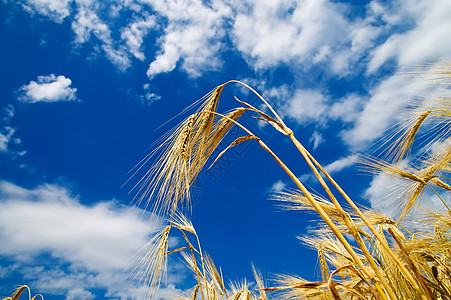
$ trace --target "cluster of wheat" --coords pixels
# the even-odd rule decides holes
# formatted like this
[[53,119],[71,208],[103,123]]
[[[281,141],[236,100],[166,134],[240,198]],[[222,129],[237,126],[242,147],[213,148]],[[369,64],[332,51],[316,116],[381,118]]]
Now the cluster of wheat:
[[[203,98],[199,109],[188,117],[161,144],[162,154],[136,187],[142,200],[157,199],[153,204],[154,211],[162,212],[168,216],[169,224],[149,244],[149,249],[137,270],[150,286],[148,297],[154,295],[164,273],[168,254],[180,252],[197,279],[197,284],[185,299],[266,299],[271,297],[285,299],[451,299],[451,253],[448,246],[450,241],[451,212],[441,197],[441,191],[451,191],[446,175],[450,170],[451,153],[450,126],[450,98],[443,97],[422,104],[411,110],[411,117],[390,141],[385,159],[366,156],[360,159],[372,171],[395,177],[402,183],[397,194],[392,200],[398,208],[397,218],[391,218],[368,208],[359,207],[334,180],[296,138],[293,132],[262,96],[242,82],[231,81],[217,87]],[[299,239],[318,251],[322,280],[313,282],[295,276],[279,275],[271,287],[264,286],[261,278],[254,269],[258,289],[250,291],[247,284],[226,286],[223,277],[206,254],[202,252],[196,231],[187,218],[177,210],[181,202],[189,200],[189,188],[222,140],[232,126],[239,126],[244,134],[222,151],[213,163],[230,148],[249,140],[255,140],[280,166],[292,180],[298,189],[294,191],[286,191],[275,196],[287,209],[312,210],[319,214],[325,224]],[[269,147],[256,135],[240,123],[239,118],[245,113],[250,113],[290,138],[323,188],[326,198],[313,194]],[[241,84],[257,95],[266,107],[268,113],[236,98],[240,106],[224,114],[217,112],[218,102],[225,86],[232,83]],[[409,213],[427,189],[432,191],[443,201],[444,209],[438,212],[431,211],[421,217],[422,231],[415,227],[406,228],[406,216],[413,218]],[[428,144],[422,146],[423,152],[412,157],[411,150],[419,129],[428,127]],[[186,246],[173,250],[168,249],[168,238],[171,230],[178,230],[184,237]],[[448,65],[442,64],[443,68],[435,71],[443,84],[450,86],[451,72]]]
[[[153,206],[153,211],[165,216],[169,223],[142,250],[142,260],[133,272],[148,288],[142,297],[153,298],[166,274],[167,257],[179,253],[193,272],[197,283],[184,299],[214,300],[219,299],[351,299],[451,299],[451,211],[441,197],[451,191],[447,176],[451,170],[451,98],[440,97],[432,101],[423,102],[410,110],[410,117],[385,145],[387,150],[383,159],[369,156],[361,156],[362,163],[373,172],[395,177],[400,186],[395,194],[390,195],[392,204],[397,207],[396,217],[391,218],[373,210],[359,206],[355,203],[297,139],[293,132],[265,99],[250,87],[240,81],[230,81],[217,87],[200,100],[199,108],[164,138],[156,149],[139,164],[138,170],[142,169],[150,159],[159,153],[156,161],[134,188],[137,193],[137,202]],[[324,224],[299,239],[317,250],[322,279],[318,281],[309,281],[293,275],[278,275],[270,286],[265,286],[259,272],[254,268],[256,287],[252,291],[247,283],[226,285],[222,273],[218,270],[209,256],[203,252],[196,230],[185,214],[179,211],[180,204],[190,201],[189,190],[201,170],[210,159],[214,164],[229,148],[254,139],[280,166],[297,186],[296,190],[285,191],[274,196],[286,209],[315,211],[321,218]],[[252,114],[256,118],[267,123],[290,139],[310,168],[324,191],[324,197],[312,193],[270,148],[256,135],[239,122],[244,113]],[[233,83],[242,85],[260,98],[266,108],[260,109],[237,99],[240,106],[222,114],[216,110],[224,87]],[[443,203],[443,209],[438,211],[427,210],[421,217],[409,214],[426,191],[434,193]],[[243,134],[222,151],[215,159],[210,158],[232,126],[241,127]],[[447,92],[451,83],[451,69],[449,64],[445,63],[433,72]],[[183,239],[184,246],[174,249],[169,249],[169,237],[175,230]],[[422,128],[428,129],[420,138],[422,151],[410,151]],[[415,226],[415,222],[421,222],[421,227]]]

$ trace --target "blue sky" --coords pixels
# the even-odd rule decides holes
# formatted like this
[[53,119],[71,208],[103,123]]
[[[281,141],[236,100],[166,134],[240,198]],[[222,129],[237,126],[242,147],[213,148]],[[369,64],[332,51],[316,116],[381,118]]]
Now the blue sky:
[[[376,206],[383,192],[384,180],[361,174],[355,168],[355,153],[366,150],[383,136],[384,132],[402,117],[400,113],[409,100],[431,94],[429,78],[408,73],[417,67],[434,68],[438,57],[451,59],[451,2],[446,0],[346,1],[319,0],[209,0],[115,0],[105,1],[81,0],[1,0],[0,8],[0,133],[0,296],[6,296],[16,285],[25,283],[48,299],[123,299],[138,297],[140,286],[125,277],[134,253],[141,248],[161,222],[155,217],[130,206],[134,179],[123,187],[130,175],[129,170],[146,155],[155,141],[180,120],[161,126],[184,108],[218,85],[231,79],[243,80],[263,94],[275,107],[300,140],[359,203]],[[316,216],[307,213],[283,212],[268,198],[270,193],[291,186],[289,179],[263,150],[251,142],[232,150],[210,170],[202,172],[196,185],[197,195],[191,218],[203,245],[227,278],[233,281],[251,276],[251,261],[269,277],[274,273],[294,273],[313,280],[317,275],[316,254],[299,243],[296,237],[315,224]],[[307,185],[317,188],[304,163],[291,144],[278,133],[250,118],[244,118],[243,122],[262,137]],[[178,259],[171,261],[167,282],[160,291],[160,297],[165,299],[190,287],[193,277]],[[225,89],[219,109],[224,111],[237,105],[234,96],[258,106],[257,98],[231,84]],[[233,131],[223,146],[238,133]]]

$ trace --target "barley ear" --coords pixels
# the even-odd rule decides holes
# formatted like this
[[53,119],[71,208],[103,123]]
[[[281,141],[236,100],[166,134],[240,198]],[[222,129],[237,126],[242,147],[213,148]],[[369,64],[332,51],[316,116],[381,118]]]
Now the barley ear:
[[260,271],[256,269],[256,268],[253,263],[252,266],[252,268],[253,274],[259,290],[260,296],[261,299],[266,300],[267,300],[267,296],[265,290],[264,291],[265,286],[263,281],[262,276]]
[[227,150],[239,144],[252,139],[258,139],[256,136],[252,135],[246,135],[248,136],[243,136],[236,139],[226,148],[221,152],[213,162],[208,169],[209,169],[225,154]]
[[31,296],[31,292],[28,286],[27,285],[23,285],[19,287],[18,287],[13,294],[11,298],[13,299],[11,300],[18,300],[22,294],[24,290],[28,290],[29,297],[28,297],[30,300]]

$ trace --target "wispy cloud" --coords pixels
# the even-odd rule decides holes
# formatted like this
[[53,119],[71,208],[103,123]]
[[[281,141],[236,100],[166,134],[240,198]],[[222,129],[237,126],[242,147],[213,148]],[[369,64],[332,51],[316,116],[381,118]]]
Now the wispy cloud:
[[[290,88],[276,89],[282,96],[275,95],[285,116],[303,125],[314,124],[316,128],[322,128],[333,119],[347,124],[342,131],[337,131],[347,146],[354,150],[361,150],[382,136],[386,130],[400,119],[401,113],[408,102],[425,95],[424,89],[431,85],[429,78],[406,73],[423,62],[434,57],[448,57],[451,52],[451,45],[447,36],[451,26],[448,16],[451,11],[451,5],[442,1],[421,1],[399,0],[386,5],[374,0],[366,7],[363,16],[355,18],[345,18],[346,13],[342,6],[323,1],[313,4],[307,1],[300,5],[292,5],[291,13],[281,14],[281,2],[263,3],[241,17],[250,27],[243,31],[243,40],[246,32],[256,32],[243,42],[242,52],[255,60],[259,67],[268,67],[290,62],[290,67],[298,77]],[[333,74],[339,77],[349,74],[353,76],[365,75],[367,82],[359,92],[351,92],[333,100],[330,92],[322,83],[318,87],[298,88],[305,85],[304,80],[308,76],[293,69],[297,66],[307,67],[313,63],[322,71],[327,72],[319,62],[329,62]],[[319,23],[319,28],[331,32],[335,32],[335,26],[346,32],[346,36],[336,35],[341,39],[334,42],[335,51],[331,52],[322,46],[332,42],[327,34],[312,38],[312,42],[295,43],[302,35],[302,30],[308,30],[308,22]],[[293,17],[298,9],[305,13],[310,11],[309,20],[302,26]],[[388,73],[380,74],[376,71],[389,61],[397,62]],[[265,25],[259,30],[258,22],[265,22],[270,15],[272,20],[279,20],[281,24]],[[327,19],[322,15],[332,7],[335,8],[331,20],[320,22]],[[299,37],[286,37],[298,25]],[[269,44],[286,45],[273,53]],[[285,26],[284,33],[276,34],[279,26]],[[420,70],[426,72],[429,68],[433,69],[435,65],[431,64]],[[306,52],[302,58],[297,58],[296,55]],[[290,51],[291,43],[293,48],[292,55]],[[300,48],[313,46],[306,50]],[[285,1],[287,5],[293,2]],[[247,42],[250,48],[245,47]],[[238,40],[237,47],[241,45]]]
[[37,13],[47,17],[58,23],[62,23],[65,18],[70,15],[70,4],[73,0],[61,0],[57,1],[51,0],[27,0],[22,3],[23,8],[27,11],[32,14]]
[[[141,211],[124,206],[113,200],[94,204],[87,206],[82,204],[78,196],[74,196],[64,187],[53,184],[46,184],[30,189],[24,188],[9,182],[1,181],[0,186],[0,255],[15,262],[15,271],[34,284],[43,292],[50,294],[66,295],[66,299],[73,299],[77,296],[86,299],[93,299],[93,294],[98,292],[98,288],[106,290],[106,297],[136,298],[141,289],[135,282],[126,280],[129,265],[134,266],[133,256],[149,240],[148,236],[160,225],[156,219],[148,218],[140,219]],[[47,263],[38,258],[44,254],[49,254],[50,259]],[[162,293],[177,292],[172,286],[162,290]]]
[[368,102],[366,102],[362,110],[357,113],[353,128],[346,130],[341,133],[344,141],[354,149],[361,149],[371,143],[376,139],[381,137],[389,127],[400,121],[405,117],[404,112],[406,105],[423,98],[427,98],[435,94],[434,90],[441,88],[434,84],[433,78],[431,76],[436,68],[440,67],[440,61],[421,68],[417,67],[414,71],[418,74],[407,74],[402,68],[393,75],[384,80],[370,92],[371,96]]
[[343,170],[356,164],[358,158],[354,155],[350,155],[341,158],[329,164],[324,167],[327,172],[331,174],[336,173]]
[[147,34],[150,29],[156,26],[156,20],[155,16],[143,14],[145,15],[123,28],[121,33],[121,37],[125,42],[127,46],[129,51],[133,54],[133,56],[142,61],[144,61],[145,57],[144,53],[142,50],[143,39]]
[[14,107],[10,104],[3,109],[4,115],[0,122],[4,124],[3,128],[0,127],[0,153],[12,154],[13,157],[22,156],[26,154],[25,150],[20,151],[16,149],[11,149],[11,144],[17,145],[21,145],[21,140],[14,136],[16,129],[10,126],[11,119],[14,117],[15,111]]
[[[324,169],[331,175],[335,174],[348,168],[351,167],[357,163],[357,156],[355,155],[348,155],[350,156],[345,156],[338,159],[324,166]],[[312,173],[307,173],[302,175],[298,178],[303,182],[309,182],[316,181],[316,176]]]
[[95,37],[100,43],[100,47],[104,51],[106,56],[119,70],[124,71],[130,67],[131,63],[124,46],[116,46],[114,41],[111,37],[111,31],[108,25],[100,18],[95,10],[95,7],[82,3],[78,7],[78,11],[72,24],[72,28],[76,36],[75,43],[80,45],[90,41],[91,37]]
[[151,105],[152,103],[161,99],[161,96],[152,91],[150,84],[147,83],[143,85],[144,94],[139,96],[140,100],[143,105]]
[[371,59],[368,66],[368,72],[374,72],[390,59],[394,59],[398,64],[403,66],[422,63],[421,62],[431,57],[448,57],[451,50],[451,43],[447,37],[451,26],[451,22],[449,15],[451,8],[451,2],[444,0],[419,1],[405,0],[392,2],[392,4],[383,6],[379,5],[380,14],[386,19],[395,20],[391,22],[402,25],[409,24],[410,30],[403,32],[399,32],[389,35],[388,38],[371,52]]
[[309,140],[313,145],[313,149],[315,150],[323,141],[323,137],[322,134],[317,131],[314,131]]
[[269,190],[272,193],[277,193],[282,191],[286,188],[287,184],[280,180],[279,180],[275,182]]
[[9,143],[12,139],[12,137],[15,131],[14,129],[8,126],[7,126],[0,130],[0,152],[7,152],[8,150],[8,145]]
[[[213,70],[221,70],[223,54],[230,50],[246,59],[250,68],[258,70],[269,70],[281,66],[287,67],[294,77],[294,82],[283,88],[287,91],[279,103],[286,116],[303,125],[315,123],[320,127],[332,120],[347,123],[345,131],[339,133],[345,144],[354,149],[361,149],[379,137],[397,118],[395,111],[402,109],[406,101],[417,95],[414,91],[422,87],[402,76],[403,67],[419,64],[426,59],[439,56],[448,57],[451,52],[451,43],[449,38],[451,3],[445,0],[398,0],[389,2],[373,0],[363,7],[327,0],[312,0],[298,1],[292,0],[264,1],[248,0],[240,1],[226,0],[205,1],[172,0],[168,1],[142,0],[117,2],[109,8],[91,1],[76,0],[68,1],[29,0],[24,2],[28,9],[57,21],[72,15],[71,23],[75,36],[74,43],[78,45],[90,44],[94,50],[99,51],[120,70],[126,71],[136,60],[148,64],[147,75],[151,80],[160,74],[179,70],[194,78]],[[336,99],[331,99],[332,92],[326,89],[329,78],[355,78],[360,76],[367,82],[359,91],[353,91]],[[319,74],[322,82],[318,85],[305,83],[311,72]],[[145,38],[151,34],[156,43],[146,49]],[[149,92],[144,100],[154,101],[160,96]],[[126,18],[117,18],[129,13],[133,16]],[[275,90],[274,86],[266,86],[268,90]],[[388,65],[390,72],[384,69]],[[153,53],[147,51],[151,47]]]
[[[394,74],[385,78],[377,85],[370,89],[370,96],[363,108],[357,115],[353,128],[342,133],[345,142],[355,149],[361,149],[381,136],[388,127],[399,121],[400,113],[407,103],[424,95],[424,89],[431,85],[431,80],[424,76],[406,75],[406,67],[417,67],[416,71],[428,72],[428,68],[419,69],[419,65],[426,60],[430,60],[434,57],[449,57],[451,52],[451,43],[448,37],[451,26],[449,15],[451,11],[451,2],[438,0],[430,1],[415,1],[405,0],[393,2],[390,6],[384,6],[377,1],[370,3],[373,10],[386,20],[390,21],[394,25],[409,25],[407,31],[390,33],[385,40],[370,52],[371,59],[367,67],[367,74],[373,74],[389,61],[396,61]],[[430,69],[435,68],[434,64],[429,64]]]
[[62,75],[56,76],[52,74],[48,76],[38,76],[37,81],[30,81],[30,83],[22,86],[20,90],[20,94],[18,98],[21,101],[29,103],[44,102],[73,101],[77,99],[75,94],[76,94],[77,89],[71,87],[72,81],[68,78]]
[[158,12],[160,16],[167,20],[168,24],[164,30],[164,34],[159,39],[160,49],[154,61],[150,63],[147,74],[151,78],[161,73],[166,73],[174,70],[178,64],[186,73],[192,77],[198,77],[206,71],[218,69],[221,65],[221,48],[224,46],[222,41],[225,35],[224,27],[227,26],[225,17],[229,16],[231,12],[228,6],[220,1],[213,1],[211,5],[207,5],[200,1],[174,1],[176,0],[162,1],[142,0],[142,2],[148,3]]
[[[151,32],[158,34],[156,53],[152,53],[151,57],[155,57],[148,67],[147,75],[151,78],[161,73],[171,72],[178,66],[191,77],[197,77],[209,70],[217,70],[222,64],[221,55],[224,45],[223,40],[226,35],[225,28],[232,17],[230,7],[222,1],[213,1],[210,5],[200,1],[164,1],[142,0],[112,3],[109,7],[97,2],[78,0],[71,1],[27,0],[23,6],[28,12],[45,16],[56,22],[60,23],[69,15],[73,15],[71,26],[75,34],[75,44],[80,46],[89,42],[94,50],[102,49],[109,60],[121,71],[127,70],[132,64],[131,56],[144,62],[143,40]],[[132,12],[135,17],[125,19],[125,23],[117,18],[120,14]],[[118,34],[121,38],[112,38]],[[152,11],[153,15],[146,12]]]

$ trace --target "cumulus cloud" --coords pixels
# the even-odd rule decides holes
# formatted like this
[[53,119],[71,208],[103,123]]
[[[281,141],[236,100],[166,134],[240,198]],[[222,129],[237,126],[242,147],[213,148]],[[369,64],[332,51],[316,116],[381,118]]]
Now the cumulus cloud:
[[[349,4],[326,0],[296,0],[261,1],[253,0],[235,1],[215,0],[207,3],[199,0],[168,1],[140,0],[113,3],[108,6],[85,0],[25,0],[22,6],[29,11],[47,16],[59,23],[73,13],[72,24],[76,43],[85,44],[93,35],[98,41],[92,41],[95,49],[102,49],[110,61],[123,71],[132,65],[131,57],[144,61],[143,39],[151,32],[158,34],[156,52],[146,56],[154,57],[149,66],[147,74],[151,78],[161,73],[172,72],[177,66],[194,78],[210,70],[216,70],[222,66],[221,56],[229,46],[226,42],[229,38],[235,47],[253,68],[261,69],[288,63],[295,68],[319,65],[335,76],[357,75],[366,65],[368,74],[373,73],[392,58],[402,64],[414,63],[427,56],[446,56],[450,53],[451,43],[446,37],[451,25],[448,17],[451,7],[447,0],[400,0],[388,2],[373,0],[364,9],[363,14],[352,14],[356,8]],[[131,12],[133,17],[125,19],[125,23],[116,23],[123,12]],[[150,8],[153,14],[146,13]]]
[[[368,65],[367,73],[372,74],[388,61],[393,58],[398,64],[396,72],[391,76],[384,79],[370,91],[370,98],[358,116],[353,128],[342,133],[345,142],[357,149],[363,147],[381,136],[388,127],[399,121],[400,113],[407,103],[419,97],[424,96],[426,88],[432,85],[432,81],[426,76],[418,76],[406,75],[405,68],[409,66],[417,66],[417,70],[426,73],[430,71],[425,67],[419,70],[418,65],[426,59],[439,56],[444,57],[449,57],[451,53],[451,43],[448,37],[448,33],[451,26],[451,22],[448,17],[451,10],[451,3],[447,1],[407,1],[397,1],[398,5],[403,4],[403,9],[398,9],[394,6],[383,14],[399,23],[403,19],[413,20],[414,26],[405,32],[392,34],[386,40],[371,53],[371,59]],[[429,68],[433,70],[438,65],[430,64]],[[427,93],[433,93],[430,89]]]
[[[405,67],[419,64],[430,57],[449,56],[451,52],[450,41],[446,34],[451,26],[448,16],[451,11],[451,5],[442,1],[420,1],[402,0],[385,3],[375,0],[369,3],[361,17],[347,17],[346,6],[324,0],[320,1],[303,1],[299,2],[284,0],[282,1],[264,1],[255,6],[253,1],[246,1],[250,5],[238,13],[234,25],[234,39],[236,47],[259,68],[266,68],[284,63],[290,63],[290,69],[298,66],[307,67],[311,64],[326,62],[332,73],[341,77],[352,71],[353,76],[366,72],[369,85],[369,94],[361,93],[350,93],[338,99],[330,99],[327,90],[315,88],[303,89],[296,88],[289,97],[285,96],[281,106],[286,116],[302,124],[316,122],[321,126],[329,120],[337,120],[350,124],[341,134],[345,142],[354,149],[361,149],[381,136],[387,128],[399,120],[400,113],[408,102],[420,95],[426,84],[424,79],[405,75]],[[391,59],[396,61],[393,75],[382,77],[374,72]]]
[[[157,41],[157,52],[152,55],[154,59],[149,66],[147,74],[151,78],[159,74],[172,71],[178,66],[189,75],[193,77],[198,77],[206,71],[218,69],[221,65],[221,51],[224,46],[223,41],[226,34],[224,29],[231,16],[231,8],[220,0],[212,1],[209,5],[200,0],[168,1],[143,0],[114,3],[111,7],[109,15],[105,13],[106,8],[102,5],[91,1],[75,0],[73,21],[71,25],[75,35],[75,44],[79,46],[90,42],[95,50],[101,49],[107,58],[121,71],[127,70],[132,65],[131,56],[144,62],[143,39],[152,30],[159,33],[163,31]],[[28,11],[51,17],[55,22],[60,22],[72,12],[69,8],[71,1],[28,0],[24,6]],[[121,12],[131,11],[135,17],[126,19],[126,23],[119,26],[120,40],[112,37],[117,35],[111,29],[119,27],[110,25]],[[150,9],[155,14],[141,13]],[[104,15],[109,16],[113,20],[105,20]]]
[[110,39],[111,39],[110,35],[111,33],[107,25],[99,18],[95,12],[88,7],[81,6],[78,11],[72,24],[72,28],[76,36],[75,42],[82,43],[89,41],[91,35],[95,35],[98,39],[104,42],[109,43]]
[[[148,235],[160,225],[155,219],[140,219],[140,212],[135,209],[123,206],[113,200],[94,204],[88,206],[81,204],[79,197],[72,195],[66,188],[52,184],[46,184],[30,189],[24,188],[9,182],[0,181],[0,255],[14,261],[18,272],[35,284],[40,290],[50,294],[66,295],[66,299],[83,296],[83,299],[91,299],[97,289],[106,289],[106,297],[136,298],[141,288],[132,281],[126,281],[127,267],[134,264],[133,256],[149,239]],[[39,259],[41,254],[49,254],[50,261]],[[177,292],[173,286],[167,289]],[[168,293],[164,288],[162,293]]]
[[72,81],[68,78],[62,75],[56,76],[52,74],[48,76],[38,76],[37,81],[30,81],[30,83],[21,87],[20,92],[19,100],[27,103],[46,102],[73,101],[77,99],[75,94],[77,90],[76,88],[71,88]]
[[347,14],[353,8],[344,4],[325,0],[312,0],[296,1],[292,0],[270,1],[261,1],[247,0],[246,5],[251,8],[238,11],[233,24],[233,40],[237,48],[257,68],[265,68],[279,65],[281,63],[289,63],[297,66],[324,63],[328,66],[330,71],[336,74],[349,72],[350,63],[357,62],[363,56],[366,50],[372,46],[381,31],[372,26],[369,19],[359,19],[350,21]]
[[[451,2],[438,0],[430,1],[419,1],[402,0],[394,2],[389,6],[385,6],[376,1],[372,1],[370,6],[374,13],[382,17],[393,25],[399,24],[403,25],[408,24],[408,29],[404,31],[391,33],[381,44],[370,51],[370,60],[367,67],[367,75],[373,74],[389,61],[396,61],[394,74],[385,78],[369,91],[370,95],[360,112],[356,115],[354,128],[341,132],[345,142],[355,149],[361,149],[381,136],[388,127],[399,121],[400,115],[406,104],[424,95],[427,87],[432,85],[430,79],[425,76],[418,76],[406,75],[406,66],[415,67],[426,74],[429,70],[425,67],[421,70],[417,67],[424,61],[433,57],[449,57],[451,53],[451,43],[448,37],[448,33],[451,27],[451,22],[448,16],[451,11]],[[432,63],[428,66],[432,69],[438,66]]]

